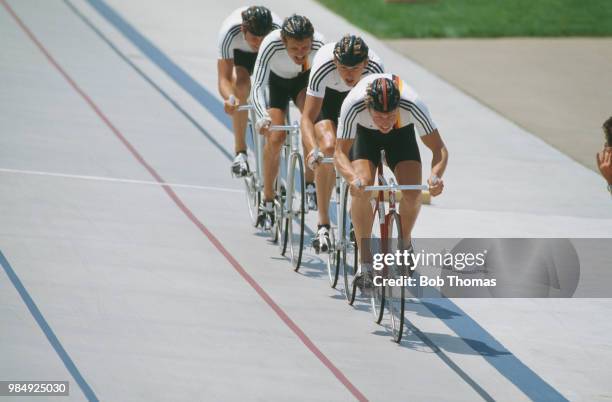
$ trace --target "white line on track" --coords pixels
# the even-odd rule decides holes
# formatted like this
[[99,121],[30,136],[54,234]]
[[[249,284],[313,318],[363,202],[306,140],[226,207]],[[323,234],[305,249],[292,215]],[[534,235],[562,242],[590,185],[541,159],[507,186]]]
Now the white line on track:
[[49,172],[22,170],[4,168],[0,168],[0,173],[7,173],[44,176],[74,179],[112,182],[143,185],[166,186],[176,188],[185,188],[203,190],[228,192],[237,193],[242,193],[244,190],[217,187],[172,183],[161,183],[152,181],[106,177],[68,174]]

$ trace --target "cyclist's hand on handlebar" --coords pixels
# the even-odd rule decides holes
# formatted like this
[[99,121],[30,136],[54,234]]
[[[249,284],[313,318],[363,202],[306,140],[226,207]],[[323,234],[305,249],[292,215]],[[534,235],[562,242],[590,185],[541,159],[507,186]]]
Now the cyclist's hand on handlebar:
[[324,156],[323,153],[320,152],[318,148],[313,148],[315,149],[311,150],[307,156],[307,164],[310,169],[314,171],[318,166],[320,162]]
[[357,178],[353,180],[350,184],[350,191],[351,195],[355,197],[364,195],[365,191],[365,187],[364,183],[365,183],[361,178],[357,177]]
[[442,193],[444,187],[444,183],[442,179],[433,173],[428,180],[429,191],[430,195],[435,197],[436,196]]
[[239,101],[234,95],[230,95],[224,102],[224,110],[229,116],[233,115],[236,111],[239,105]]
[[271,120],[270,116],[266,115],[259,119],[257,121],[255,125],[256,127],[256,131],[265,136],[268,132],[268,130],[271,125]]

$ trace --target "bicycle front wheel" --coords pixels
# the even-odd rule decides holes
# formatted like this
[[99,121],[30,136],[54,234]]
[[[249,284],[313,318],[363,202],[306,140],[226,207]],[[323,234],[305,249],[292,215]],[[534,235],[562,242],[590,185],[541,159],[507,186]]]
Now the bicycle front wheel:
[[[377,253],[385,253],[389,252],[388,242],[389,238],[389,231],[385,221],[385,207],[383,199],[378,199],[374,212],[374,217],[371,236],[369,243],[369,251],[370,255]],[[381,322],[384,315],[385,303],[385,286],[383,281],[387,267],[382,270],[373,270],[374,284],[371,297],[371,308],[374,320],[378,324]]]
[[330,231],[330,239],[332,247],[329,251],[327,261],[327,268],[330,285],[333,289],[336,287],[339,277],[339,271],[341,256],[341,251],[336,248],[337,243],[335,236],[335,230],[332,228]]
[[[404,324],[405,292],[405,287],[403,283],[405,269],[395,264],[387,266],[387,278],[395,280],[395,286],[385,286],[386,299],[385,303],[387,307],[390,317],[392,333],[394,341],[400,343],[403,334]],[[403,250],[400,216],[395,212],[387,216],[387,227],[389,232],[388,241],[389,252],[395,253],[395,250]]]
[[257,219],[259,212],[259,206],[261,198],[261,193],[257,190],[255,181],[255,177],[253,173],[249,173],[244,179],[245,187],[245,191],[248,210],[251,221],[254,227],[257,223]]
[[288,234],[291,262],[296,272],[300,267],[304,242],[304,222],[305,200],[304,165],[300,154],[295,152],[292,156],[291,166],[289,172],[286,202],[286,226],[288,229]]
[[349,186],[346,186],[342,200],[342,225],[340,229],[341,253],[341,264],[343,273],[345,296],[350,306],[354,303],[357,287],[354,280],[358,267],[358,248],[350,214],[351,196],[350,198]]

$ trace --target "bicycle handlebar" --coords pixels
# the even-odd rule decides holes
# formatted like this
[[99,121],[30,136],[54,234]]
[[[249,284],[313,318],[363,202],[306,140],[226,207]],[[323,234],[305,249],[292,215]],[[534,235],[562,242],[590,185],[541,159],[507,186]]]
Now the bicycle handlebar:
[[269,127],[269,131],[291,131],[296,132],[298,131],[300,127],[297,123],[293,125],[272,125]]
[[377,191],[398,190],[425,190],[425,191],[429,189],[428,185],[406,185],[388,184],[390,185],[374,186],[367,186],[363,189],[366,191]]

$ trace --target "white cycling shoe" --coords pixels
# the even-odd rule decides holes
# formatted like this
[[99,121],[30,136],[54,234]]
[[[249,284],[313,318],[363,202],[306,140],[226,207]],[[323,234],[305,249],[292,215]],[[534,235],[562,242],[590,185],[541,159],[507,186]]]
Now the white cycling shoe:
[[247,175],[249,171],[247,157],[246,153],[240,152],[235,157],[232,163],[231,168],[232,175],[235,177],[243,177]]
[[320,226],[317,233],[313,239],[312,244],[316,254],[318,254],[322,252],[325,253],[329,252],[331,248],[331,242],[330,238],[329,229],[327,226]]

